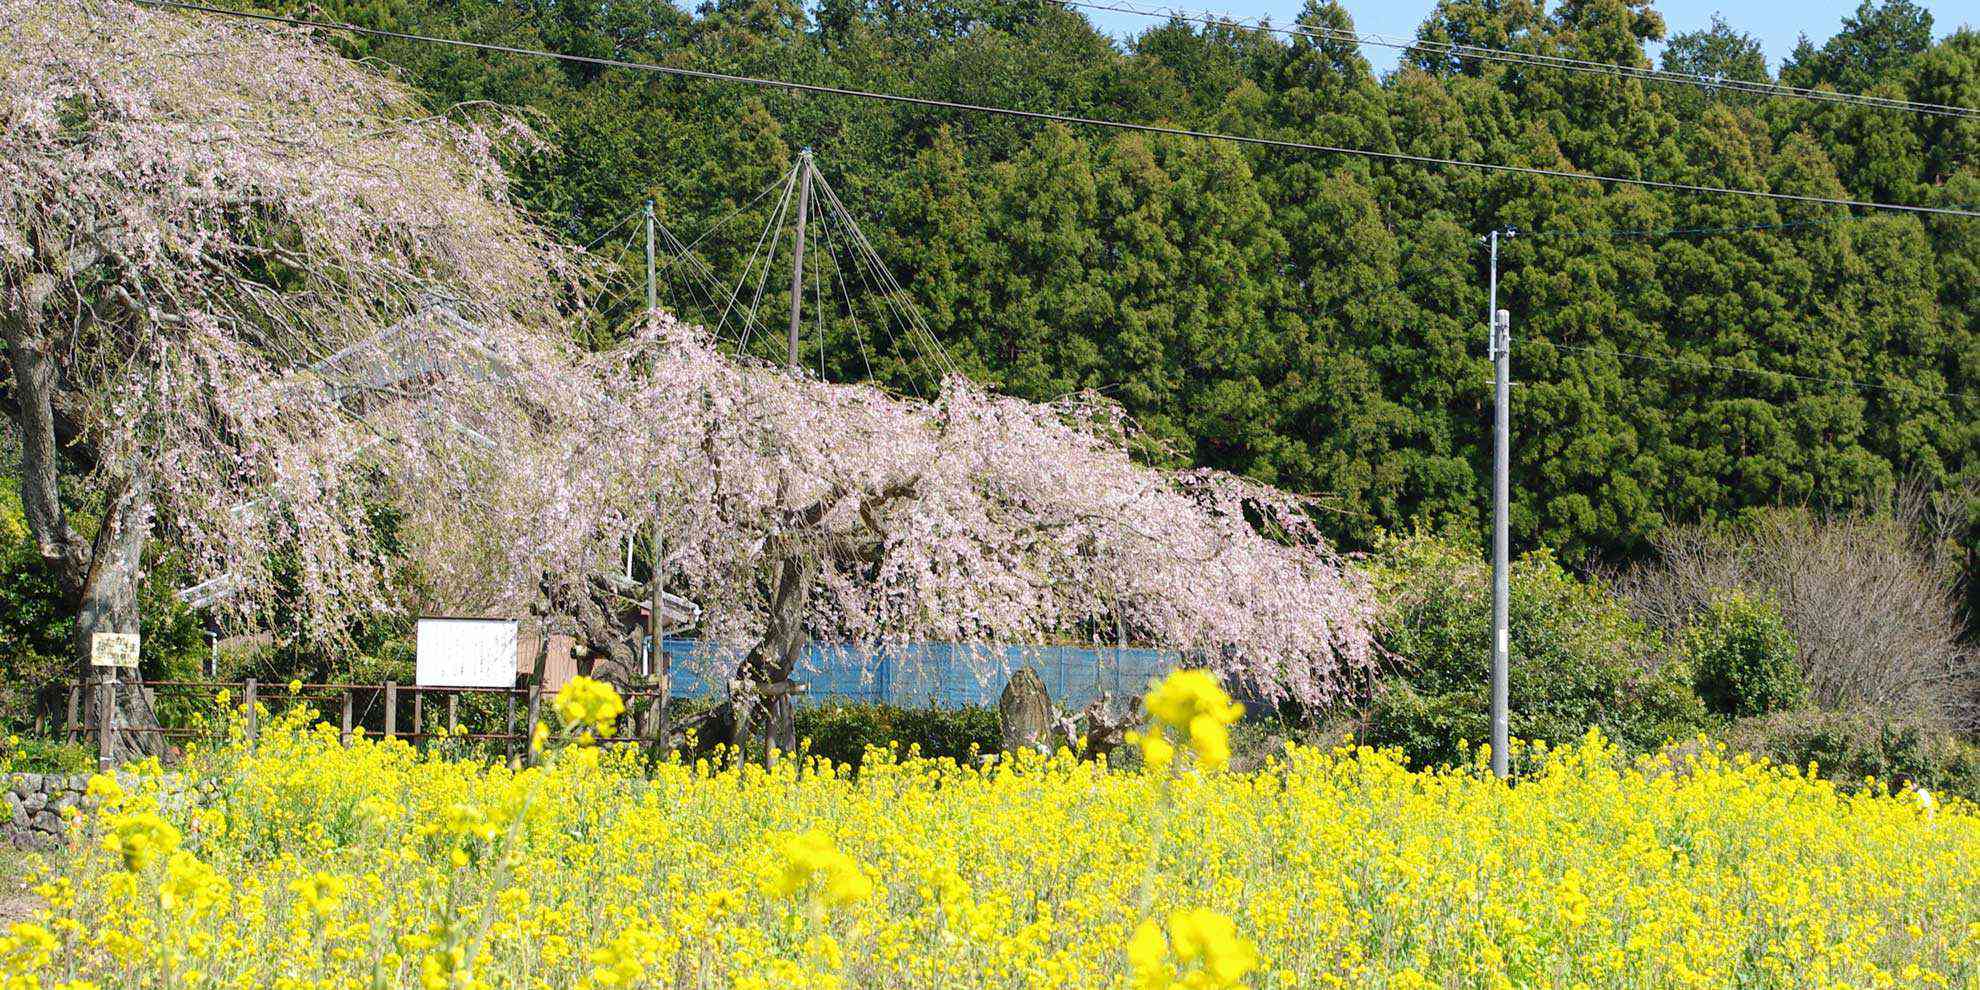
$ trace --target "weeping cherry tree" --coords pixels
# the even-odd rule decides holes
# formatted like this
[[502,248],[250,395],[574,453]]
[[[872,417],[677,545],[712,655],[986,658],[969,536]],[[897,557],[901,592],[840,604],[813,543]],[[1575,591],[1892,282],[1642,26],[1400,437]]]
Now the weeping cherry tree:
[[[565,255],[510,206],[499,156],[530,136],[506,116],[426,113],[403,86],[298,35],[101,0],[0,0],[0,334],[6,345],[5,401],[20,436],[23,512],[36,547],[74,597],[79,664],[95,632],[138,632],[136,601],[146,540],[159,535],[184,549],[195,572],[227,585],[226,610],[245,618],[266,610],[283,583],[299,589],[304,621],[328,630],[355,613],[394,607],[372,510],[394,499],[398,479],[433,475],[447,462],[557,427],[558,344]],[[125,692],[114,722],[142,730],[151,716],[142,696]],[[78,492],[94,496],[96,528],[87,538],[73,516]],[[121,733],[118,756],[157,749],[156,735]]]

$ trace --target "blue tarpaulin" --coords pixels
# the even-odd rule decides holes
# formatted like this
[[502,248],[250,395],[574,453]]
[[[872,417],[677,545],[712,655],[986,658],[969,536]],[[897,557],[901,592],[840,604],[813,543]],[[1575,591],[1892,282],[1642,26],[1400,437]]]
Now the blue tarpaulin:
[[[1038,673],[1056,705],[1075,710],[1105,691],[1119,697],[1138,697],[1153,677],[1160,677],[1180,664],[1180,653],[1152,649],[1068,647],[987,647],[929,643],[880,647],[816,644],[807,647],[794,680],[806,686],[799,703],[842,701],[881,703],[899,706],[953,708],[995,705],[1009,672],[1028,666]],[[726,692],[721,678],[739,662],[740,652],[690,639],[666,638],[662,645],[671,660],[670,690],[676,697],[719,697]]]

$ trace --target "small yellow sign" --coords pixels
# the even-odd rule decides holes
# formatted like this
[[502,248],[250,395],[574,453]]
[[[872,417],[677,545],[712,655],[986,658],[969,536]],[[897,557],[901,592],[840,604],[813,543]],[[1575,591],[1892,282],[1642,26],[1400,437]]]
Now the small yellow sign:
[[132,669],[138,667],[140,642],[140,635],[132,633],[92,633],[92,666]]

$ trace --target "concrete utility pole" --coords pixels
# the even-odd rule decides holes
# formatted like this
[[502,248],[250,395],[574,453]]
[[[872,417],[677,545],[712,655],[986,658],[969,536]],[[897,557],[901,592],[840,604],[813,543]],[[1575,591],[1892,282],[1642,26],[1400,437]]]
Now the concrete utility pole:
[[1490,280],[1488,308],[1489,352],[1495,371],[1493,495],[1493,627],[1490,716],[1491,724],[1491,763],[1494,774],[1504,779],[1509,773],[1509,477],[1510,448],[1509,413],[1510,388],[1510,313],[1498,308],[1498,250],[1501,231],[1489,234]]
[[808,147],[803,150],[798,168],[800,182],[793,254],[793,271],[787,349],[787,366],[794,369],[797,365],[801,323],[801,308],[803,284],[803,267],[808,209],[812,170],[812,151]]

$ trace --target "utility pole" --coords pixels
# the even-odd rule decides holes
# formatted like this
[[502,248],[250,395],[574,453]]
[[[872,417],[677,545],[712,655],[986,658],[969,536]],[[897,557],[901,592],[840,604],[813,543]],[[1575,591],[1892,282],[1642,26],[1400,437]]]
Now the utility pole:
[[[657,731],[652,751],[657,758],[669,751],[670,721],[668,710],[670,698],[670,661],[662,646],[664,585],[662,566],[662,500],[656,493],[651,541],[651,573],[649,603],[648,648],[649,668],[658,677]],[[646,245],[646,305],[649,330],[657,325],[657,288],[655,274],[655,222],[654,201],[648,198],[644,210]],[[627,539],[627,576],[631,578],[634,537],[630,532]]]
[[801,308],[803,285],[803,267],[807,218],[812,168],[812,151],[808,147],[803,150],[798,168],[800,182],[793,254],[793,271],[787,349],[787,366],[793,369],[797,368],[801,321]]
[[1488,309],[1489,351],[1495,374],[1493,478],[1493,623],[1490,714],[1492,771],[1502,779],[1509,775],[1509,473],[1510,451],[1509,409],[1510,391],[1510,313],[1498,308],[1498,253],[1501,230],[1489,234],[1490,272]]
[[657,290],[655,274],[655,215],[654,202],[650,197],[644,206],[646,279],[646,315],[647,326],[650,331],[657,325]]

